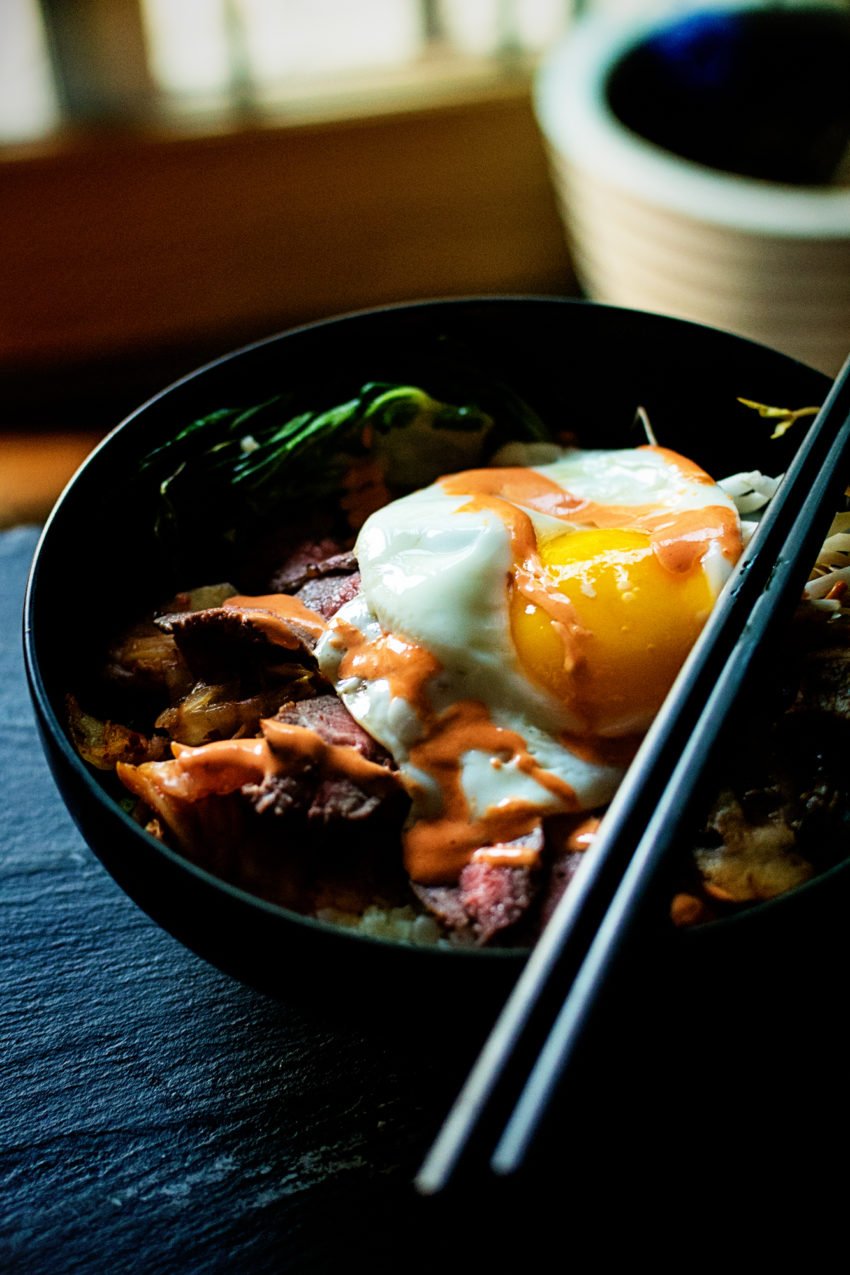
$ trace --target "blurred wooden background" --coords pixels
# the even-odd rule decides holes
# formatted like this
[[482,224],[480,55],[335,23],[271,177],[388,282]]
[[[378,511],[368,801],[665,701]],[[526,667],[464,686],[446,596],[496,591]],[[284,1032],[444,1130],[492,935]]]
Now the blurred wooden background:
[[0,149],[0,279],[0,523],[41,516],[86,450],[133,407],[173,379],[234,346],[302,322],[357,308],[416,298],[481,293],[570,293],[575,286],[530,96],[535,58],[510,42],[476,58],[446,51],[445,38],[427,43],[427,54],[400,70],[359,77],[356,90],[319,93],[273,102],[245,92],[244,74],[213,109],[189,112],[152,95],[139,61],[143,51],[136,0],[84,0],[76,6],[46,0],[41,7],[54,65],[65,71],[57,81],[58,115],[42,135],[8,141]]

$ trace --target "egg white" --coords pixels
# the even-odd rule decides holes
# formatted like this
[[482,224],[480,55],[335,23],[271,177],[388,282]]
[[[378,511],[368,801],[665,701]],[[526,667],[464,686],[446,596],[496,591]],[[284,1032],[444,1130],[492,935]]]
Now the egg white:
[[[512,555],[504,525],[495,514],[458,512],[463,500],[436,493],[433,501],[417,502],[410,496],[392,506],[399,518],[394,527],[425,513],[451,517],[447,529],[427,525],[421,534],[388,536],[376,525],[358,543],[363,584],[358,596],[339,610],[338,617],[373,642],[386,633],[396,633],[428,651],[442,666],[428,684],[428,703],[438,714],[463,699],[485,703],[494,724],[521,734],[530,753],[542,768],[561,777],[579,794],[588,808],[609,800],[623,772],[619,768],[599,766],[581,759],[558,742],[558,733],[575,729],[579,722],[549,693],[530,682],[510,639],[506,585]],[[422,724],[413,705],[392,694],[388,678],[340,677],[340,664],[347,648],[334,623],[316,648],[318,664],[356,720],[391,753],[416,797],[416,813],[427,818],[439,812],[440,791],[432,777],[410,763],[410,752],[422,735]],[[490,755],[473,750],[459,759],[465,793],[474,813],[522,796],[549,813],[562,808],[557,796],[511,764],[494,765]]]
[[[393,633],[429,652],[441,665],[426,687],[430,706],[437,713],[461,701],[480,701],[496,725],[519,733],[539,767],[566,782],[576,792],[576,809],[593,809],[609,802],[622,778],[624,768],[584,759],[560,742],[561,734],[581,732],[581,723],[567,706],[531,680],[520,662],[511,637],[507,580],[512,561],[509,533],[502,519],[489,507],[467,509],[468,495],[451,495],[436,484],[394,502],[372,515],[362,528],[355,549],[362,581],[360,594],[340,609],[317,648],[318,664],[357,721],[392,754],[414,796],[414,818],[439,814],[441,795],[435,780],[410,763],[410,752],[423,733],[416,707],[392,692],[387,678],[342,677],[339,668],[346,651],[343,629],[353,625],[369,642]],[[718,487],[694,480],[653,450],[568,452],[536,470],[576,496],[604,504],[658,507],[670,512],[734,503]],[[459,759],[465,796],[473,816],[520,797],[539,807],[543,815],[563,808],[562,799],[510,762],[473,748]],[[582,525],[578,515],[574,524],[528,509],[539,544]],[[702,562],[713,594],[718,594],[732,566],[713,545]]]

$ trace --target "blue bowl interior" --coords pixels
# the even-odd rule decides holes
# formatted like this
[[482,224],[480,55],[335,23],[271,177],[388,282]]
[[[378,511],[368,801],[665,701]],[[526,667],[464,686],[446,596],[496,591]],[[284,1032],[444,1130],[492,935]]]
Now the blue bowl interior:
[[779,183],[822,185],[831,183],[850,139],[850,82],[845,72],[850,46],[850,16],[835,6],[740,6],[714,7],[667,16],[650,34],[623,55],[608,77],[607,96],[613,112],[627,128],[678,156],[721,171]]

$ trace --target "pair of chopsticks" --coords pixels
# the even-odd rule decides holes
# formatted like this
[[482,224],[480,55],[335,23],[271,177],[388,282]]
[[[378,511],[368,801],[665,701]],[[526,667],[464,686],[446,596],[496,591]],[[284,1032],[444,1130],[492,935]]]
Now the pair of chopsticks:
[[768,634],[793,611],[848,482],[850,459],[850,363],[848,359],[807,433],[732,576],[605,815],[599,833],[531,955],[415,1180],[418,1191],[431,1195],[445,1189],[458,1175],[488,1169],[504,1176],[522,1168],[579,1043],[589,1016],[604,994],[613,967],[626,946],[661,868],[670,861],[686,818],[692,813],[708,763]]

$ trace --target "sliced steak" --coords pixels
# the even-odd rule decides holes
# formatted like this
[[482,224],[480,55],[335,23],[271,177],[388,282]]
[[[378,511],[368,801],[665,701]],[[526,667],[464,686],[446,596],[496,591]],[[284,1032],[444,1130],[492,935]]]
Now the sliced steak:
[[[260,784],[247,784],[241,789],[259,814],[284,815],[297,812],[310,822],[334,826],[340,833],[347,824],[376,820],[398,836],[409,803],[389,754],[363,730],[336,696],[324,695],[284,705],[273,720],[312,732],[331,748],[317,760],[307,755],[287,773],[267,776]],[[352,750],[375,767],[367,777],[359,778],[356,766],[350,774],[345,767],[345,752],[335,756],[333,749]],[[267,734],[274,748],[274,734],[270,729]]]
[[336,695],[328,694],[305,700],[288,703],[282,706],[276,715],[277,720],[314,730],[329,744],[354,747],[367,759],[395,769],[390,753],[360,725]]
[[296,546],[285,560],[272,574],[269,581],[269,592],[296,593],[307,581],[329,575],[346,575],[357,569],[357,564],[352,552],[334,539],[328,537],[320,539],[308,539]]
[[393,772],[388,772],[388,782],[382,791],[367,792],[356,782],[340,775],[332,775],[320,780],[313,790],[306,812],[309,820],[340,825],[357,822],[379,816],[391,801],[393,809],[399,810],[400,806],[398,799],[399,787],[389,782],[389,775]]
[[320,614],[326,619],[330,619],[342,605],[355,597],[360,590],[361,576],[356,568],[347,574],[331,574],[319,576],[306,582],[294,594],[304,605]]
[[390,797],[395,797],[395,788],[390,786],[384,793],[368,792],[344,776],[335,775],[322,778],[314,767],[297,774],[270,776],[260,784],[246,784],[242,790],[258,814],[272,814],[279,817],[294,813],[303,816],[312,822],[341,824],[355,823],[377,815]]
[[551,863],[542,894],[539,913],[539,925],[541,931],[545,927],[561,898],[569,886],[583,858],[583,852],[565,851],[556,855]]
[[537,893],[536,874],[529,868],[513,868],[497,867],[481,862],[472,862],[463,869],[459,884],[464,908],[470,917],[479,943],[487,944],[500,932],[514,927],[527,913]]
[[162,616],[155,621],[161,630],[173,636],[178,648],[195,675],[209,682],[225,682],[241,675],[247,666],[252,666],[264,658],[273,658],[277,661],[291,659],[312,664],[312,654],[317,638],[316,633],[294,620],[286,620],[286,628],[292,640],[292,646],[283,646],[273,640],[262,616],[247,609],[225,606]]
[[501,867],[482,862],[471,862],[463,869],[457,886],[423,886],[412,882],[414,892],[422,903],[457,940],[483,946],[491,942],[495,937],[513,929],[525,918],[537,895],[539,872],[525,867]]
[[412,881],[411,886],[414,894],[427,910],[459,941],[474,944],[476,940],[471,918],[464,906],[462,890],[459,886],[425,886]]

